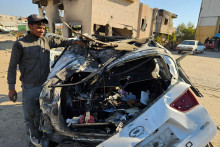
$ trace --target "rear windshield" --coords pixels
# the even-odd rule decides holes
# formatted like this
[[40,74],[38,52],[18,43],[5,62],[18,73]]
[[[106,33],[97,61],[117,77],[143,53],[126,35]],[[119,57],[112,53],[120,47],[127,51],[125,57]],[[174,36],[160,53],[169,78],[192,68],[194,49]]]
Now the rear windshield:
[[195,45],[195,41],[184,41],[180,44],[189,45]]

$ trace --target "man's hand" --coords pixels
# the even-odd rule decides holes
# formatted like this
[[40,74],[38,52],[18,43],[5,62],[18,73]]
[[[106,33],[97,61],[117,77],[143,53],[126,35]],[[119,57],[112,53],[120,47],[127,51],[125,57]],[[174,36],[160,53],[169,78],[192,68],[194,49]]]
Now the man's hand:
[[81,41],[75,40],[75,44],[81,47],[86,48],[88,46],[86,44]]
[[9,89],[9,91],[8,96],[11,101],[16,102],[17,98],[17,93],[15,89]]

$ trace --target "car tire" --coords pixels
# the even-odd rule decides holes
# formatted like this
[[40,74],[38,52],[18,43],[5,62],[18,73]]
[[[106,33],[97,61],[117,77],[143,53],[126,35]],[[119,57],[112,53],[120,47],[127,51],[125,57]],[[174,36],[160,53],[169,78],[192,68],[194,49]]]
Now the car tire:
[[193,55],[195,55],[197,51],[197,50],[196,48],[193,52]]

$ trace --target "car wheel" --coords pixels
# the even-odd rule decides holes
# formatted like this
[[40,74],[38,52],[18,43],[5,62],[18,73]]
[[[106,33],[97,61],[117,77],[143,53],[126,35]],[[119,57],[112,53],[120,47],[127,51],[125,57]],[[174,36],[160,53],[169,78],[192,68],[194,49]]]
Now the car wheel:
[[196,48],[193,52],[193,55],[195,55],[197,51],[197,50]]

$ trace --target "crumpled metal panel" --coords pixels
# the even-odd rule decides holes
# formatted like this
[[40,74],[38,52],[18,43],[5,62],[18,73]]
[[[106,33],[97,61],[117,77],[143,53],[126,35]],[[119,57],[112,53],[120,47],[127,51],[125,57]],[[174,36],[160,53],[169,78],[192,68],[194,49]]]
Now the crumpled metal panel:
[[121,62],[130,61],[128,60],[136,59],[140,58],[144,56],[158,56],[163,57],[161,56],[166,55],[172,57],[171,53],[169,52],[165,49],[158,48],[146,46],[143,47],[135,51],[126,53],[125,55],[120,58],[109,65],[108,68],[109,69],[116,65],[117,64],[119,64]]
[[74,46],[67,50],[65,52],[56,64],[50,73],[48,77],[48,80],[56,76],[57,77],[62,80],[64,80],[68,77],[66,77],[70,71],[77,72],[93,72],[97,70],[97,64],[96,66],[93,62],[93,65],[91,65],[92,63],[88,59],[87,54],[82,54],[78,52],[76,52],[77,48],[78,47]]
[[[48,77],[48,80],[56,76],[57,77],[61,80],[64,81],[70,77],[73,73],[82,72],[89,72],[91,73],[97,71],[99,67],[109,59],[114,56],[116,56],[123,51],[117,51],[113,49],[101,50],[87,50],[80,48],[76,46],[72,46],[70,49],[65,52],[56,64]],[[164,48],[152,47],[146,45],[141,48],[135,51],[131,52],[127,52],[121,57],[108,65],[107,69],[109,69],[121,62],[122,63],[130,60],[139,58],[143,56],[158,56],[162,57],[164,55],[171,57],[172,57],[171,53],[165,49]]]

